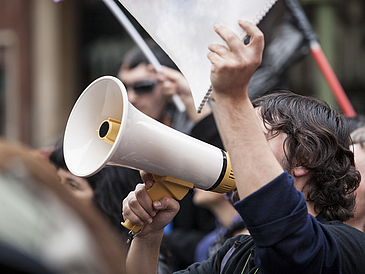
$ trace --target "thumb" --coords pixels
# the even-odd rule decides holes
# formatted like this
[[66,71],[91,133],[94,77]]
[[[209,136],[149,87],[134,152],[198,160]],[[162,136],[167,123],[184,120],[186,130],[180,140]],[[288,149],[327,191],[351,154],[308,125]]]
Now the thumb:
[[178,201],[171,197],[164,197],[159,200],[154,202],[153,201],[153,206],[156,210],[163,211],[177,212],[180,208]]

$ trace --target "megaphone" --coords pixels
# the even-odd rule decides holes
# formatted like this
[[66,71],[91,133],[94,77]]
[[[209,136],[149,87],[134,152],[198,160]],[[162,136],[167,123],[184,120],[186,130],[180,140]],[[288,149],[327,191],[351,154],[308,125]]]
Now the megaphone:
[[[64,136],[64,155],[66,164],[70,172],[77,176],[86,177],[93,175],[107,165],[117,165],[145,171],[154,174],[157,179],[164,182],[168,182],[168,186],[164,185],[149,193],[153,200],[158,200],[167,195],[181,200],[190,188],[195,187],[206,190],[222,193],[233,191],[235,187],[234,177],[228,155],[225,151],[171,128],[142,113],[129,103],[125,87],[119,79],[111,76],[104,76],[97,79],[88,86],[79,97],[72,110],[67,123]],[[164,192],[166,188],[168,193]]]

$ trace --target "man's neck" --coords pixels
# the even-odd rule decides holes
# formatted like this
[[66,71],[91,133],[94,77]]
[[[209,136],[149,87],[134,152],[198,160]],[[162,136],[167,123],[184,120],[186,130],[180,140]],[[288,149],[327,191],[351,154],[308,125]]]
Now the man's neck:
[[315,211],[314,207],[314,204],[311,202],[307,202],[308,213],[315,217],[319,214]]

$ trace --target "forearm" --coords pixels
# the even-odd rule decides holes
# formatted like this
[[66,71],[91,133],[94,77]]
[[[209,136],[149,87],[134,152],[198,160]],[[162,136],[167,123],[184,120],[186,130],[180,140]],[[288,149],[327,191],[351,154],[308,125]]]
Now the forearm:
[[250,42],[246,45],[235,35],[227,28],[219,25],[215,26],[215,30],[223,40],[227,42],[228,48],[221,45],[215,44],[210,45],[208,56],[212,64],[211,75],[211,79],[216,105],[216,109],[214,113],[217,117],[219,131],[225,147],[230,156],[238,192],[241,198],[246,197],[260,188],[282,173],[282,168],[272,152],[263,132],[265,128],[260,120],[249,99],[248,94],[248,85],[251,77],[261,62],[264,40],[262,32],[253,24],[239,20],[239,24],[250,36]]
[[241,200],[260,188],[281,174],[283,170],[273,154],[263,133],[261,123],[248,97],[244,96],[237,98],[229,97],[223,94],[215,93],[216,107],[214,114],[217,115],[218,127],[224,143],[224,145],[229,154],[231,160],[237,187]]
[[148,193],[147,188],[153,187],[152,174],[142,173],[141,176],[145,183],[146,184],[138,184],[135,190],[130,192],[127,197],[123,200],[123,218],[130,221],[134,225],[144,225],[142,232],[132,241],[126,260],[126,268],[128,274],[141,273],[157,273],[160,247],[164,231],[164,227],[175,217],[179,209],[179,202],[170,197],[164,197],[159,200],[152,202],[151,198]]
[[126,263],[127,274],[133,274],[137,273],[144,274],[144,273],[149,274],[157,273],[159,256],[160,246],[162,239],[163,233],[163,229],[162,232],[155,234],[150,234],[143,237],[137,236],[132,242],[127,256]]

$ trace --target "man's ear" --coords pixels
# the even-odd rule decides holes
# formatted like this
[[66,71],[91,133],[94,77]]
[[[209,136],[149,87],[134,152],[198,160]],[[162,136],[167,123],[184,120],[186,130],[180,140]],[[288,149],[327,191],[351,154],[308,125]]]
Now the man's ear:
[[308,174],[309,170],[301,166],[293,168],[293,175],[296,177],[300,177],[304,176]]

